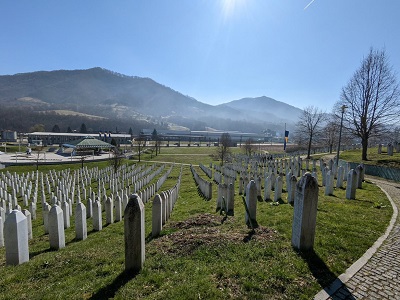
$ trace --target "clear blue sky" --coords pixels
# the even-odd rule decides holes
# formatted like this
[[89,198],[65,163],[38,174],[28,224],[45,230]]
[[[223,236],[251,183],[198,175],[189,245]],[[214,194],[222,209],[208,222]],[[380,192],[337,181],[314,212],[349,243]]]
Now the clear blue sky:
[[84,69],[98,66],[128,75],[151,78],[160,83],[200,101],[214,105],[246,97],[268,96],[300,108],[313,105],[329,111],[340,94],[341,87],[345,85],[371,47],[379,49],[385,48],[394,69],[400,76],[400,0],[316,0],[304,10],[311,0],[110,0],[70,0],[66,1],[44,0],[1,0],[0,8],[0,75],[45,70],[70,69]]

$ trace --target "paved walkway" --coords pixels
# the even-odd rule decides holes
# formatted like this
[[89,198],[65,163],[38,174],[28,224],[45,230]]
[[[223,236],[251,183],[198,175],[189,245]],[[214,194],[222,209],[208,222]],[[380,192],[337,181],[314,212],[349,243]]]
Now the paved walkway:
[[[38,157],[37,152],[33,152],[31,156],[24,153],[4,153],[0,154],[0,164],[9,165],[17,165],[30,164],[32,165],[37,163],[42,164],[50,164],[69,163],[74,163],[81,162],[81,156],[70,156],[66,154],[58,154],[54,152],[41,152]],[[99,155],[90,155],[85,157],[85,162],[97,161],[110,159],[112,154],[107,153],[103,153]]]
[[390,182],[374,178],[367,178],[379,186],[385,191],[394,206],[394,212],[391,223],[386,232],[366,253],[343,274],[329,287],[323,290],[315,296],[315,299],[330,299],[334,300],[341,299],[400,299],[400,219],[398,216],[398,208],[400,208],[400,183]]

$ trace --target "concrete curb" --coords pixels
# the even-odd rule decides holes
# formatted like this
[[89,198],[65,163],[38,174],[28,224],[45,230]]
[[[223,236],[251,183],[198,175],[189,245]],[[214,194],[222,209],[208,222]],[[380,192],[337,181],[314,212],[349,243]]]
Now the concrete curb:
[[385,194],[388,198],[392,206],[393,210],[393,214],[390,222],[384,234],[366,251],[362,257],[361,257],[346,270],[346,272],[338,276],[338,278],[331,284],[327,287],[321,290],[314,298],[316,300],[324,300],[328,299],[344,284],[350,279],[365,265],[386,239],[387,239],[395,224],[398,216],[398,209],[392,198],[390,196],[378,183],[374,182]]

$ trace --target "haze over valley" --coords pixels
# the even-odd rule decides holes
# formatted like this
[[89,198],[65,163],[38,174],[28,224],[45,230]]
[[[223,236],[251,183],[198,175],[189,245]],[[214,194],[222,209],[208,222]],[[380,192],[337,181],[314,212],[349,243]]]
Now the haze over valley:
[[283,130],[285,123],[290,125],[295,123],[302,110],[298,108],[265,96],[239,99],[215,106],[206,104],[147,78],[128,76],[98,67],[84,70],[72,70],[42,71],[0,76],[0,103],[3,115],[0,127],[20,131],[27,131],[38,123],[43,124],[48,132],[56,123],[63,132],[69,127],[79,128],[82,122],[86,123],[90,131],[106,130],[127,132],[130,127],[136,130],[143,128],[156,128],[190,130],[213,130],[251,132],[260,133],[267,129],[274,130]]

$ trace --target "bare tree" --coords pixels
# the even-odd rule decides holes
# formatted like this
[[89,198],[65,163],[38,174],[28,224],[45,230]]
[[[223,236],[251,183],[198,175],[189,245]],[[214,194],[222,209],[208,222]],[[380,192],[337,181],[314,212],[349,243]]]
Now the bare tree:
[[311,148],[313,140],[318,133],[320,129],[319,127],[324,115],[325,115],[321,110],[314,106],[305,107],[302,114],[299,118],[299,120],[296,125],[296,135],[302,140],[307,140],[307,158],[310,158]]
[[142,153],[144,148],[146,144],[146,139],[143,137],[139,136],[138,138],[134,139],[132,139],[132,146],[134,146],[137,151],[138,155],[138,160],[140,163],[141,159],[141,153]]
[[228,133],[223,133],[221,136],[219,143],[219,146],[217,150],[217,154],[219,159],[221,159],[221,164],[222,166],[230,153],[230,148],[232,143],[230,134]]
[[122,166],[123,162],[123,157],[121,154],[121,150],[116,147],[115,146],[112,150],[112,155],[109,162],[111,167],[113,168],[115,174],[116,172],[117,174],[118,169]]
[[394,142],[400,143],[400,126],[397,126],[397,127],[393,129],[391,137]]
[[337,144],[340,127],[340,120],[339,120],[333,116],[332,115],[322,130],[323,132],[323,137],[322,137],[324,144],[326,144],[329,148],[329,153],[332,153],[334,145]]
[[88,156],[86,155],[81,155],[80,154],[79,159],[81,162],[81,168],[85,167],[84,166],[84,163],[86,160]]
[[36,164],[36,168],[37,172],[39,168],[39,164],[40,162],[41,156],[43,157],[42,159],[46,158],[45,157],[45,155],[44,146],[42,145],[38,146],[36,146],[35,151],[36,149],[36,154],[35,158]]
[[250,138],[246,140],[244,146],[244,150],[246,154],[246,155],[251,156],[255,151],[255,149],[254,140]]
[[378,51],[371,48],[368,56],[364,58],[361,64],[345,87],[342,88],[340,99],[336,104],[336,107],[346,106],[346,110],[344,116],[344,126],[351,130],[352,134],[360,138],[362,146],[362,160],[367,160],[367,156],[368,140],[372,137],[382,134],[387,124],[394,123],[398,120],[400,112],[400,91],[395,74],[389,65],[385,50]]
[[154,145],[156,153],[156,157],[159,153],[160,155],[161,145],[161,137],[156,130],[155,128],[152,133],[152,140],[154,141]]

